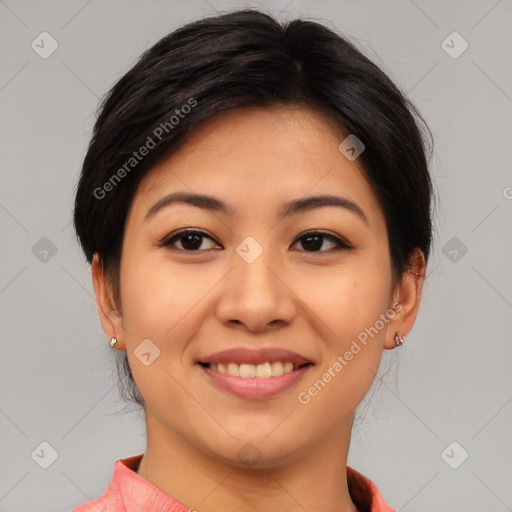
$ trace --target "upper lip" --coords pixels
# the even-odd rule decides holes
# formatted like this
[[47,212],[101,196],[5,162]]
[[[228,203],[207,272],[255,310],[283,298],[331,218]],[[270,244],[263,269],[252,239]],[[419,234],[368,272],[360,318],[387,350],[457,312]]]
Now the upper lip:
[[201,358],[198,362],[202,363],[219,364],[233,363],[240,364],[244,363],[256,365],[268,362],[291,362],[295,365],[302,365],[313,362],[297,353],[286,349],[273,347],[253,349],[238,347],[224,350]]

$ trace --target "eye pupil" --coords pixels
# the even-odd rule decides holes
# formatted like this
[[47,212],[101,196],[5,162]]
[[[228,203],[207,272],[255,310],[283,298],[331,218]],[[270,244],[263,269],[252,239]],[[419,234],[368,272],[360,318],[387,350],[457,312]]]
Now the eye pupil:
[[[201,241],[202,235],[194,234],[187,234],[189,235],[184,235],[181,237],[182,245],[186,250],[196,250],[201,245]],[[192,243],[191,241],[192,238]]]
[[[322,240],[322,236],[316,235],[311,235],[313,236],[308,236],[303,238],[303,240],[307,242],[307,245],[310,244],[309,247],[311,249],[317,249],[321,248],[323,242]],[[305,249],[307,249],[308,247],[304,245],[304,243],[302,244]],[[315,240],[315,243],[310,241]]]

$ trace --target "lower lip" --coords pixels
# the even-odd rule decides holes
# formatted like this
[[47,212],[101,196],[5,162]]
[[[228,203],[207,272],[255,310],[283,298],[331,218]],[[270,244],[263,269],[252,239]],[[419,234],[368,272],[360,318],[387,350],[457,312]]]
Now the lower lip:
[[257,400],[270,398],[275,396],[290,388],[298,382],[313,365],[309,364],[291,372],[282,375],[278,377],[263,378],[248,378],[238,377],[220,373],[199,364],[199,366],[213,383],[219,387],[241,398],[252,400]]

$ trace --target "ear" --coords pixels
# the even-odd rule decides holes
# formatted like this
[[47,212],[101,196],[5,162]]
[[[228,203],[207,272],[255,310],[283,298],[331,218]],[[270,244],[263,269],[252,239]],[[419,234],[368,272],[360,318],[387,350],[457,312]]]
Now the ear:
[[384,346],[387,350],[395,348],[395,336],[397,331],[406,336],[413,327],[419,308],[422,289],[425,276],[426,264],[423,252],[417,247],[410,258],[411,266],[393,292],[392,303],[392,308],[395,313],[393,318],[389,322],[386,331]]
[[109,340],[114,336],[119,339],[115,346],[116,349],[125,349],[124,338],[124,332],[121,313],[119,312],[115,303],[112,287],[108,280],[100,261],[98,253],[95,253],[91,264],[92,278],[98,309],[100,320],[104,331]]

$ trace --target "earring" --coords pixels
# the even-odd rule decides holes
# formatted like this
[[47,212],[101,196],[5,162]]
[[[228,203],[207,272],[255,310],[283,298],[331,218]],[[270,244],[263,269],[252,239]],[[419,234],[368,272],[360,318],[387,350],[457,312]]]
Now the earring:
[[405,341],[405,336],[399,332],[397,332],[395,336],[395,347],[402,346]]
[[112,337],[111,341],[110,342],[112,349],[114,346],[117,342],[118,341],[116,337]]

